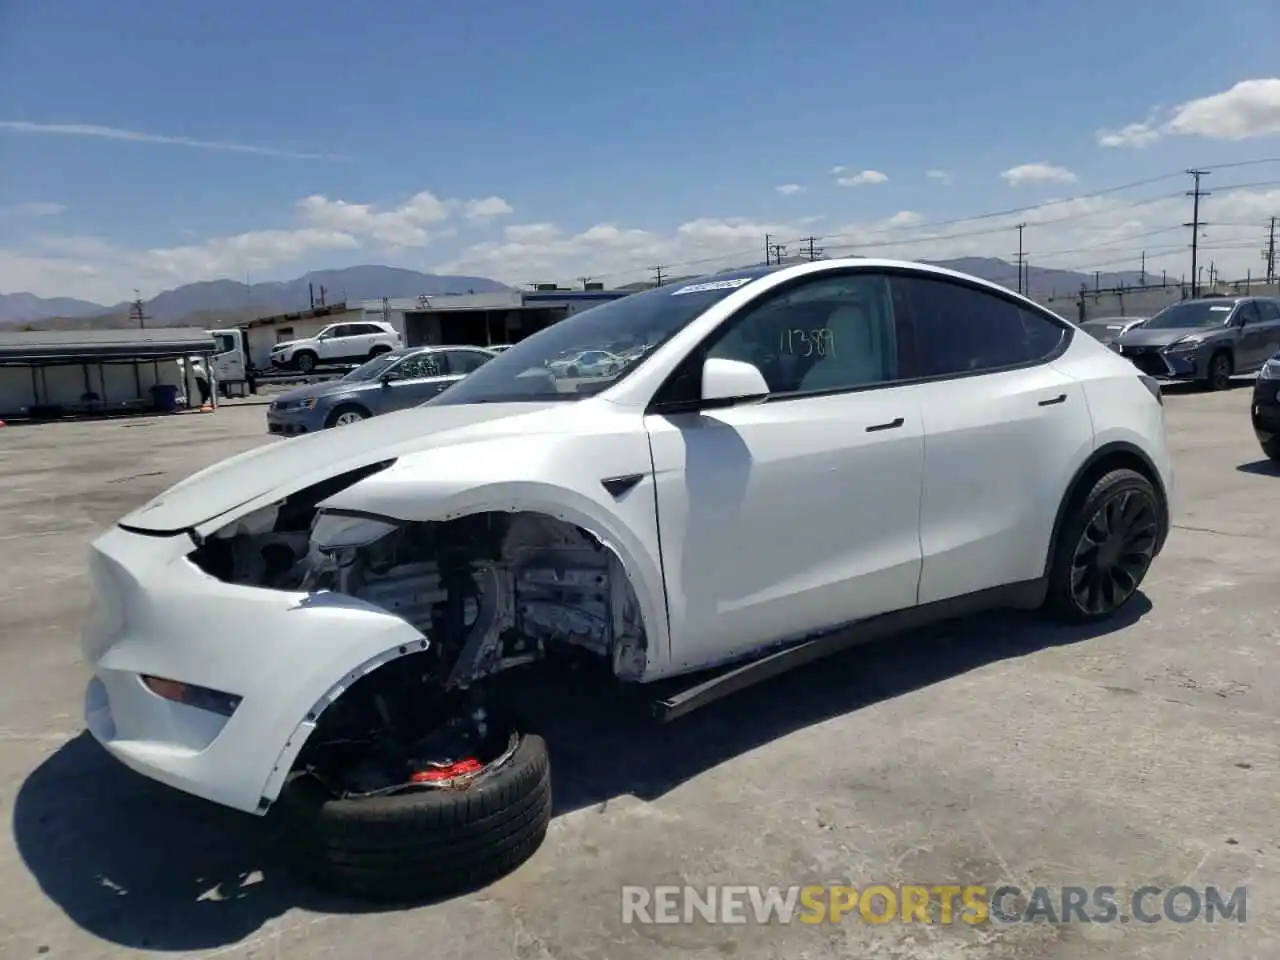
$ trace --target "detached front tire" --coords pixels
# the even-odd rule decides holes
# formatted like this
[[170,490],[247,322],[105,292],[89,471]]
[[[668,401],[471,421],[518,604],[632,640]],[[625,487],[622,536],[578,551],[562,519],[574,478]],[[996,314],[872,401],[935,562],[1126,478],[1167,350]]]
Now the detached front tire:
[[495,880],[528,859],[542,843],[550,821],[552,806],[549,757],[543,739],[526,734],[509,760],[464,789],[436,788],[398,794],[351,799],[336,799],[318,780],[303,774],[285,784],[276,805],[285,818],[285,834],[291,858],[299,870],[319,885],[334,892],[370,899],[402,902],[464,892]]
[[1046,610],[1058,619],[1074,623],[1096,622],[1114,615],[1133,598],[1146,575],[1163,534],[1164,516],[1155,487],[1145,476],[1131,469],[1111,470],[1095,481],[1086,495],[1071,506],[1059,534],[1049,568]]

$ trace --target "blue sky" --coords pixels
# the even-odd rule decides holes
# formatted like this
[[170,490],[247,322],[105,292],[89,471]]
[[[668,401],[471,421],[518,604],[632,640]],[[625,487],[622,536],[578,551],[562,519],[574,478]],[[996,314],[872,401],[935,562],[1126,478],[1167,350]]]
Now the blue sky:
[[[362,262],[467,270],[514,282],[593,275],[616,281],[641,278],[650,264],[737,257],[763,243],[763,234],[833,236],[832,249],[863,234],[895,241],[898,255],[1012,254],[1017,234],[930,240],[929,223],[1075,195],[1196,166],[1280,155],[1280,5],[1271,0],[1105,3],[1093,0],[1037,8],[1008,0],[965,5],[929,0],[875,6],[830,0],[762,4],[590,2],[423,4],[283,0],[158,3],[153,0],[0,0],[0,290],[109,299],[219,276],[265,280]],[[1124,212],[1120,196],[1056,209],[1089,213],[1084,220],[1028,228],[1028,249],[1063,253],[1056,266],[1085,267],[1138,252],[1122,238],[1182,222],[1182,203]],[[1239,244],[1280,208],[1280,163],[1215,172],[1213,184],[1263,183],[1219,200],[1240,235],[1219,231],[1224,266],[1258,259]],[[1098,131],[1139,123],[1124,146],[1101,146]],[[1172,179],[1132,198],[1176,192],[1187,185]],[[1150,240],[1153,250],[1180,242],[1172,234]],[[1186,258],[1170,248],[1171,268]]]

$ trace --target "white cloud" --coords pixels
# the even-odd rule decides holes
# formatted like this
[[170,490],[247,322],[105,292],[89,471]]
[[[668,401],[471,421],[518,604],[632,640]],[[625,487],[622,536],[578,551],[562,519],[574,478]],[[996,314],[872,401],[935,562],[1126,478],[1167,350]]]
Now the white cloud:
[[1117,130],[1104,129],[1097,132],[1098,143],[1105,147],[1141,147],[1149,145],[1166,136],[1193,136],[1226,141],[1237,141],[1257,137],[1280,135],[1280,78],[1260,78],[1241,81],[1224,91],[1182,103],[1168,112],[1162,123],[1154,116],[1143,122],[1129,124]]
[[179,146],[198,149],[241,153],[292,159],[347,159],[336,154],[298,152],[266,146],[244,144],[227,141],[205,140],[181,136],[160,135],[95,124],[41,123],[22,121],[0,121],[0,131],[32,135],[46,135],[104,139],[111,140]]
[[776,192],[784,196],[790,196],[798,194],[805,190],[804,186],[793,183],[781,184],[775,188]]
[[1101,130],[1096,134],[1099,145],[1106,147],[1130,147],[1139,148],[1147,146],[1159,140],[1161,135],[1159,131],[1153,127],[1150,122],[1139,122],[1129,124],[1116,130]]
[[227,277],[242,280],[246,273],[260,276],[318,253],[357,252],[380,256],[421,248],[435,240],[457,234],[457,219],[482,221],[512,210],[508,203],[496,195],[467,201],[441,198],[423,190],[398,205],[383,209],[315,194],[299,200],[295,210],[299,222],[292,226],[255,230],[167,247],[135,249],[95,236],[38,235],[27,240],[28,250],[0,250],[0,291],[28,290],[43,296],[70,295],[103,302],[118,302],[136,286],[153,292],[190,282]]
[[0,218],[20,218],[57,216],[66,211],[66,205],[50,202],[32,202],[20,203],[5,207],[0,207]]
[[502,197],[490,196],[485,198],[467,201],[464,208],[463,214],[466,219],[473,221],[484,221],[496,217],[508,215],[514,212],[512,207]]
[[942,169],[931,169],[926,171],[925,176],[929,179],[944,183],[951,183],[954,175],[950,172]]
[[[535,220],[513,223],[454,246],[440,243],[441,232],[465,223],[466,203],[422,194],[387,209],[326,198],[304,200],[296,224],[152,249],[130,249],[99,237],[47,236],[31,238],[23,249],[0,249],[0,291],[30,290],[43,296],[66,295],[110,303],[128,298],[136,285],[149,295],[178,284],[224,276],[242,280],[247,269],[255,280],[294,275],[317,266],[382,260],[386,231],[422,229],[437,240],[429,248],[409,247],[411,259],[391,258],[391,262],[421,269],[484,275],[517,285],[536,279],[568,283],[585,274],[613,286],[648,278],[656,264],[672,277],[761,262],[765,233],[788,245],[791,256],[802,255],[802,239],[813,233],[827,256],[878,255],[914,259],[943,259],[964,256],[1009,258],[1017,243],[1016,223],[1026,223],[1025,240],[1032,265],[1085,271],[1136,269],[1143,249],[1149,274],[1157,279],[1164,268],[1174,280],[1188,268],[1189,199],[1176,195],[1115,194],[1056,202],[1016,214],[933,226],[937,213],[907,209],[873,221],[801,216],[773,219],[697,217],[664,229],[641,229],[613,220],[579,226]],[[1218,185],[1201,209],[1210,224],[1201,235],[1202,262],[1233,278],[1259,272],[1257,256],[1269,218],[1280,206],[1280,191],[1241,190]]]
[[[874,170],[863,170],[848,176],[838,176],[837,184],[848,187],[884,183],[889,179],[884,173]],[[841,172],[845,168],[837,168]]]
[[1065,168],[1041,161],[1019,165],[1003,171],[1000,175],[1012,186],[1034,183],[1074,183],[1077,179],[1076,175]]

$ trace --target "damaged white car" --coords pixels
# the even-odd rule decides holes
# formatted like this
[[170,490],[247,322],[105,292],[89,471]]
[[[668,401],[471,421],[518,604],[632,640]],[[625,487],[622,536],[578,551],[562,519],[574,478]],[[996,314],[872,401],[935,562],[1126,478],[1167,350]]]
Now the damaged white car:
[[[1130,601],[1167,536],[1169,472],[1159,388],[1127,361],[1040,306],[984,281],[924,265],[865,259],[741,271],[649,290],[577,314],[511,347],[430,404],[334,431],[262,447],[194,475],[128,516],[91,546],[94,615],[85,632],[87,728],[113,755],[141,774],[242,812],[284,807],[300,860],[321,880],[353,892],[400,898],[475,884],[515,866],[540,844],[552,812],[546,744],[488,696],[494,676],[584,655],[619,682],[642,683],[717,667],[722,672],[654,705],[668,719],[804,660],[929,621],[994,607],[1041,608],[1075,621],[1107,618]],[[628,354],[626,366],[592,382],[555,379],[545,365],[570,347]]]

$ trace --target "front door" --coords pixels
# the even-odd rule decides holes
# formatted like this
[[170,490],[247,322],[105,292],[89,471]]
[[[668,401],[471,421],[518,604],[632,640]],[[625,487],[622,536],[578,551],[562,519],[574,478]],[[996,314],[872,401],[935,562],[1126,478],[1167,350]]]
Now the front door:
[[1235,372],[1249,372],[1262,365],[1271,354],[1270,346],[1274,332],[1271,325],[1264,323],[1256,301],[1248,300],[1240,303],[1233,321],[1239,326],[1239,335],[1236,345]]
[[805,280],[750,304],[707,342],[708,355],[754,363],[764,373],[772,392],[767,399],[724,408],[649,414],[646,418],[654,461],[658,515],[671,624],[673,666],[689,668],[742,655],[764,643],[791,638],[915,604],[920,568],[919,517],[923,454],[922,422],[913,387],[899,384],[888,282],[883,276],[854,273]]
[[441,353],[432,351],[411,355],[395,366],[391,372],[391,378],[382,391],[383,412],[402,409],[423,403],[437,395],[448,383]]

